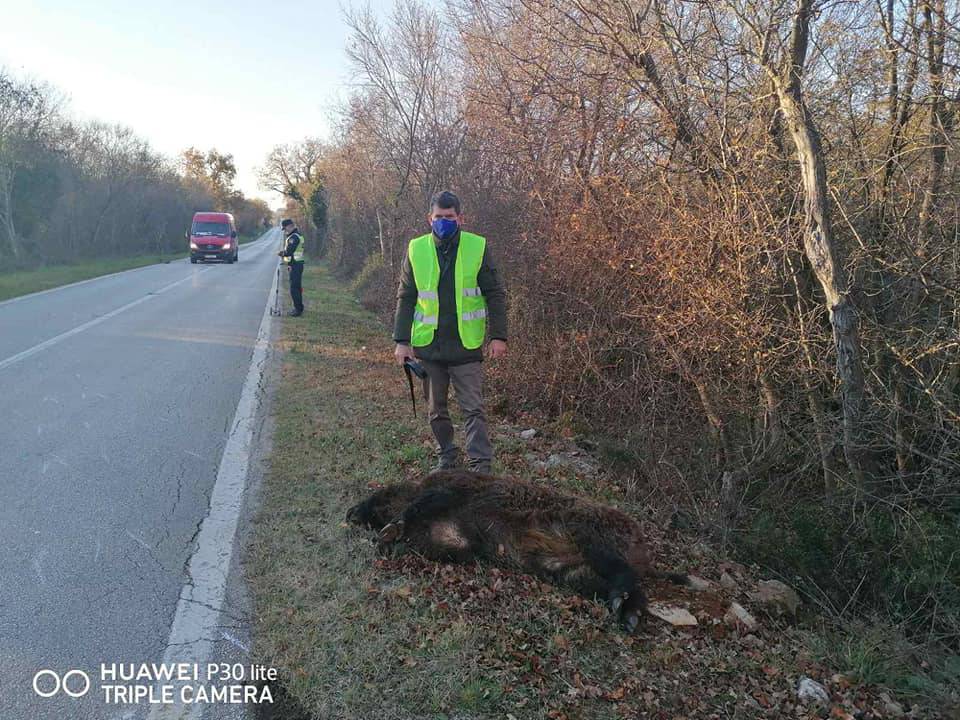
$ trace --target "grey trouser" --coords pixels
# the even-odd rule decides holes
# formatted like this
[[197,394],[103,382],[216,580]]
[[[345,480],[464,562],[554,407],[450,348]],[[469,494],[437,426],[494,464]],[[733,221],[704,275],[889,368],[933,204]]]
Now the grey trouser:
[[441,464],[455,464],[460,451],[454,441],[454,430],[448,410],[448,390],[452,380],[459,406],[464,416],[466,448],[470,469],[482,472],[490,472],[493,449],[489,439],[482,401],[482,362],[474,362],[458,365],[447,365],[421,360],[422,365],[428,374],[423,383],[431,428],[439,446]]

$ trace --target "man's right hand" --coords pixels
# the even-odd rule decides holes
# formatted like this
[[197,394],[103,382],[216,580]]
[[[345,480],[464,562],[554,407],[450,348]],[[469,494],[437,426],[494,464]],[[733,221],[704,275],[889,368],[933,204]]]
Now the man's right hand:
[[394,354],[398,364],[402,366],[406,359],[415,359],[415,355],[411,346],[406,344],[400,344],[398,343],[395,348]]

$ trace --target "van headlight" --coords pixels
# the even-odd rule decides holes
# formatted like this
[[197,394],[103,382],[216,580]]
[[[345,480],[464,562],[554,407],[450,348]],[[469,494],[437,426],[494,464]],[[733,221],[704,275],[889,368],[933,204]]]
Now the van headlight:
[[231,244],[228,242],[223,245],[224,249],[229,249],[231,248]]
[[198,249],[198,245],[194,242],[190,242],[190,248],[194,250]]

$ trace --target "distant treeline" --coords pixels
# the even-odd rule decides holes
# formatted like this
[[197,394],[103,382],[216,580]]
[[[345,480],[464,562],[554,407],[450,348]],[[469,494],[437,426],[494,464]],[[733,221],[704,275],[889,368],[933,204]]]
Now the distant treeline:
[[97,257],[182,252],[185,248],[184,232],[189,226],[193,212],[200,210],[223,210],[235,213],[241,234],[254,234],[270,216],[269,208],[261,200],[249,200],[231,188],[235,171],[231,156],[187,150],[177,161],[162,156],[129,129],[97,122],[78,122],[64,111],[57,91],[43,84],[22,79],[0,67],[0,270],[28,268]]

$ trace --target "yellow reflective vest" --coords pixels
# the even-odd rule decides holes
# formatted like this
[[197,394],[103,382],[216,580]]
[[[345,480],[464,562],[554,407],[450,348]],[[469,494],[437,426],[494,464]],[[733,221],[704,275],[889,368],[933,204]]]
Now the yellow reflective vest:
[[[486,302],[478,285],[478,274],[483,260],[486,241],[484,237],[461,230],[455,265],[455,290],[459,337],[464,347],[471,350],[481,347],[485,336],[487,311]],[[418,294],[411,334],[411,344],[415,347],[427,346],[432,342],[439,320],[439,290],[440,268],[434,236],[430,233],[411,240],[408,247],[408,253]]]
[[289,264],[295,262],[304,262],[304,240],[302,235],[298,232],[294,232],[284,240],[284,248],[286,248],[290,240],[295,236],[299,240],[292,257],[286,255],[282,257],[283,262]]

